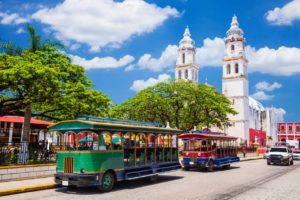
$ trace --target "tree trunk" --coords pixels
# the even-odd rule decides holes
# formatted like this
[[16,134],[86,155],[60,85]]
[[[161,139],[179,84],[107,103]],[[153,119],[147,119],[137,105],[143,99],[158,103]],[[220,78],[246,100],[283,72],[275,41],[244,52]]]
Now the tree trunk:
[[27,164],[28,160],[28,145],[29,141],[30,125],[32,110],[32,105],[30,102],[25,108],[24,121],[22,133],[21,143],[22,142],[21,148],[19,156],[19,163],[23,164]]
[[31,109],[32,104],[30,103],[26,106],[25,110],[24,119],[23,131],[22,129],[23,133],[22,142],[28,143],[29,141],[30,126],[32,107]]

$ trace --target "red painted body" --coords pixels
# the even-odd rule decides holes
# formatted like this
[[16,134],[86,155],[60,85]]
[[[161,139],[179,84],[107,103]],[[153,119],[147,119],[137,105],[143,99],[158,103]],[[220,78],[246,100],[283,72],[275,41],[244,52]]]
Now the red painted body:
[[183,157],[198,158],[211,158],[213,159],[218,158],[222,158],[228,156],[236,156],[237,154],[237,148],[232,146],[217,146],[217,141],[221,143],[230,142],[234,141],[238,138],[230,136],[229,136],[223,133],[213,133],[209,132],[205,133],[195,132],[196,133],[192,133],[184,134],[179,136],[180,139],[190,141],[188,140],[195,141],[193,140],[200,141],[209,141],[209,145],[207,146],[202,146],[188,150],[183,151],[182,154]]
[[215,155],[215,151],[209,151],[205,152],[197,151],[183,151],[182,154],[183,157],[196,157],[207,158],[214,157]]

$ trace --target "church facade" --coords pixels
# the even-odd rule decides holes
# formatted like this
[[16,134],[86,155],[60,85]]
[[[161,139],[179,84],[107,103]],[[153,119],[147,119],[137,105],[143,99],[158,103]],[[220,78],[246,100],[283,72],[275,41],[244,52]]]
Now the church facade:
[[[223,70],[222,81],[222,92],[232,103],[232,107],[239,113],[236,115],[230,115],[228,116],[232,125],[224,130],[226,133],[239,138],[241,144],[246,144],[250,146],[257,144],[260,146],[267,146],[267,136],[274,138],[273,142],[276,142],[276,123],[283,120],[282,117],[278,117],[276,114],[276,108],[266,108],[259,102],[250,96],[249,95],[248,64],[245,51],[245,45],[246,41],[243,30],[240,27],[236,16],[233,16],[232,21],[224,39],[225,47],[222,70]],[[176,63],[175,78],[190,80],[194,82],[198,82],[198,66],[196,65],[195,58],[196,52],[195,43],[191,36],[188,26],[185,30],[183,37],[179,44],[177,61]]]

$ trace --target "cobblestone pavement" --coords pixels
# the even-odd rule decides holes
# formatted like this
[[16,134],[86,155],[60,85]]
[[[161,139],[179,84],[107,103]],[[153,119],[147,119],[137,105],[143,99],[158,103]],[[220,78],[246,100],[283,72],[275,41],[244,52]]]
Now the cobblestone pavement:
[[120,199],[124,200],[145,199],[170,199],[174,200],[181,199],[235,199],[273,199],[300,199],[300,189],[299,185],[300,175],[300,161],[296,162],[294,166],[268,166],[265,159],[237,163],[229,170],[216,170],[212,173],[201,171],[178,171],[162,175],[156,183],[150,183],[144,180],[126,181],[118,183],[114,190],[108,193],[100,193],[94,188],[86,188],[74,189],[60,188],[0,197],[0,200],[21,200],[41,199],[45,200],[56,199],[84,200],[101,199]]

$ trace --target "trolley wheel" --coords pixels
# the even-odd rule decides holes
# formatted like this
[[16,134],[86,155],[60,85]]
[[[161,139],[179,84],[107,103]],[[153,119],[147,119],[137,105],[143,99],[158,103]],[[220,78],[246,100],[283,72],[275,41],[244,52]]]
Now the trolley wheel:
[[208,165],[207,171],[208,170],[210,172],[212,172],[214,169],[214,164],[212,160],[209,160]]
[[271,165],[271,162],[267,162],[267,165]]
[[115,178],[114,174],[110,171],[106,171],[108,172],[105,172],[103,176],[102,175],[101,185],[98,186],[99,190],[104,192],[108,192],[112,190],[115,184]]
[[75,185],[69,185],[71,186],[67,186],[67,189],[73,190],[71,189],[77,189],[77,186]]
[[155,175],[147,177],[147,180],[150,182],[157,182],[158,178],[158,175]]
[[230,165],[231,164],[222,166],[222,168],[226,170],[229,169],[230,169]]
[[190,167],[188,166],[186,166],[184,167],[183,168],[184,171],[189,171],[190,169]]

